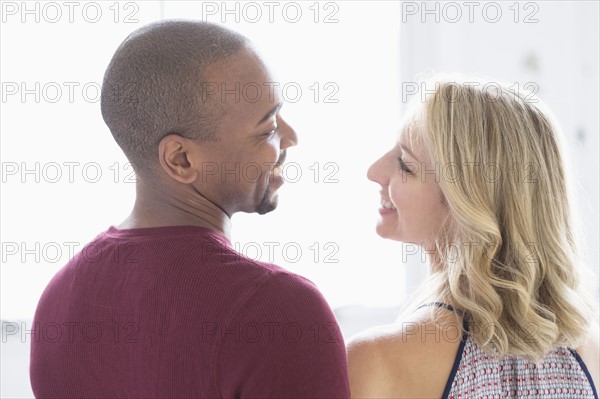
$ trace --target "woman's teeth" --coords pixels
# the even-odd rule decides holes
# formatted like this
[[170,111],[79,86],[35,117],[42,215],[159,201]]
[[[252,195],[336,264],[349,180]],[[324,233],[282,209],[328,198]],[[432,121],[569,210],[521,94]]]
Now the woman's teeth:
[[386,209],[390,209],[394,210],[396,209],[394,205],[389,201],[385,199],[382,199],[381,202],[381,206]]

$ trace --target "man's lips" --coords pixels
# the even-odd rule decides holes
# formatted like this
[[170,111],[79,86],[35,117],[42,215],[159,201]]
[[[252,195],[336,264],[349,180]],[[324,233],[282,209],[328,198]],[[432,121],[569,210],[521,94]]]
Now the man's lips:
[[274,166],[274,168],[281,167],[285,161],[287,155],[287,151],[285,149],[280,155],[280,157],[277,162]]
[[272,177],[273,176],[280,177],[284,162],[285,162],[286,155],[286,151],[284,150],[281,154],[280,158],[271,170]]

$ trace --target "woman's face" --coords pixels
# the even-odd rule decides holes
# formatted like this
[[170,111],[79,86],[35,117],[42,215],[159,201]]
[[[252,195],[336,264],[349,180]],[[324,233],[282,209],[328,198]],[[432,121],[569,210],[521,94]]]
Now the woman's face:
[[431,248],[444,219],[448,214],[447,206],[443,202],[439,184],[441,165],[433,165],[416,134],[418,130],[410,129],[411,134],[415,135],[412,144],[409,138],[409,129],[403,129],[395,146],[375,162],[368,170],[368,178],[381,186],[381,196],[380,219],[377,226],[377,233],[382,237],[400,241],[413,243],[426,248]]

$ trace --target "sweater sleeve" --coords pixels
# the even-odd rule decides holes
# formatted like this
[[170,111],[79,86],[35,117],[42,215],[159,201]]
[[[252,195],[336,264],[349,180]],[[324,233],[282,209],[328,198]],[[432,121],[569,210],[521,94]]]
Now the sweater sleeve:
[[249,398],[350,398],[347,370],[347,362],[344,342],[334,315],[322,295],[312,282],[294,274],[280,272],[272,274],[260,288],[240,308],[235,318],[220,331],[221,346],[216,371],[217,382],[224,397]]

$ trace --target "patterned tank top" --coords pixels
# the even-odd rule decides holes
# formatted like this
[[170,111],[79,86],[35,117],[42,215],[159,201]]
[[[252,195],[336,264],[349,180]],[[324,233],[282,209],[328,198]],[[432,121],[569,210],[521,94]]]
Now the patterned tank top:
[[[519,357],[509,356],[498,358],[490,356],[477,345],[468,331],[468,319],[463,317],[464,332],[457,353],[454,364],[444,390],[442,399],[479,399],[524,398],[589,399],[598,399],[596,388],[589,372],[584,362],[575,350],[568,348],[557,348],[546,354],[539,364],[535,364]],[[432,305],[447,308],[462,317],[462,313],[446,303],[436,302],[424,305],[420,307]]]

